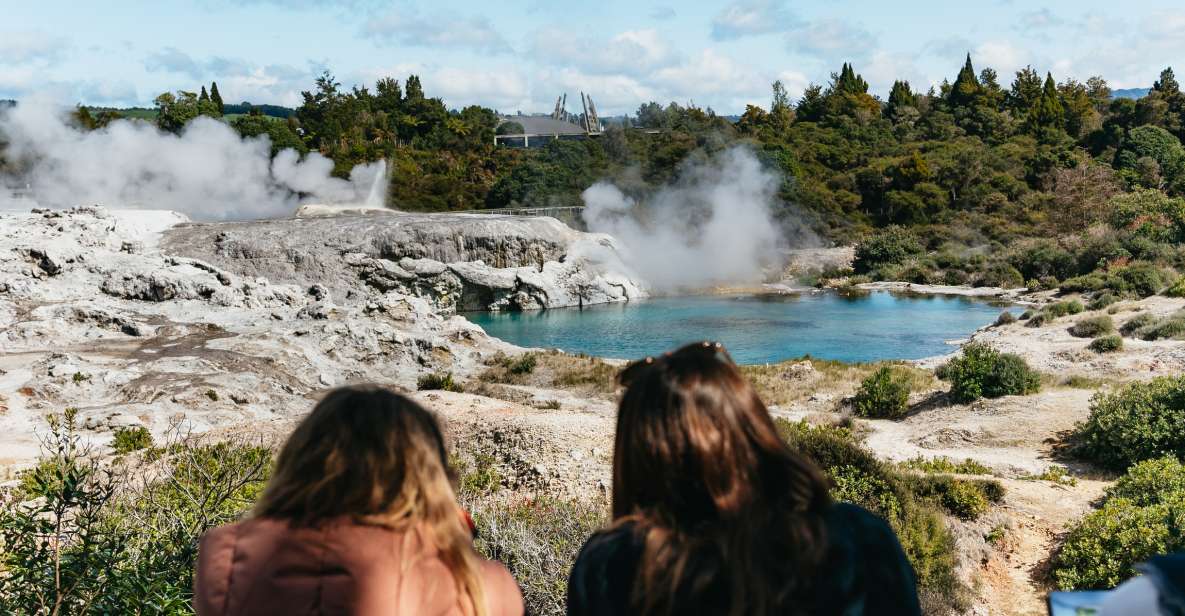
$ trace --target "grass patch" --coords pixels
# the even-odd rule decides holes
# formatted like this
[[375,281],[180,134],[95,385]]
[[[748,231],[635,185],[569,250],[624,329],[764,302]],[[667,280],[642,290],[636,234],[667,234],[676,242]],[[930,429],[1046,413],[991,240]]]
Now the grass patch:
[[452,373],[430,373],[421,376],[417,381],[417,389],[421,391],[440,390],[459,393],[464,391],[463,387],[459,382],[455,381]]
[[1123,338],[1116,333],[1096,338],[1088,345],[1089,349],[1100,354],[1121,351],[1123,348]]
[[529,386],[543,388],[557,388],[577,390],[588,395],[604,398],[611,397],[617,390],[616,378],[620,368],[599,358],[578,354],[571,355],[556,351],[545,351],[510,357],[500,354],[486,362],[486,370],[478,377],[479,381],[486,383]]
[[1057,465],[1046,468],[1041,474],[1028,474],[1018,477],[1018,479],[1028,481],[1048,481],[1059,485],[1070,486],[1077,486],[1077,480],[1069,474],[1065,467]]
[[122,455],[152,447],[153,443],[152,435],[146,427],[142,426],[117,428],[114,432],[113,438],[111,446],[115,453]]
[[1083,319],[1071,326],[1068,330],[1072,336],[1082,338],[1095,338],[1115,331],[1112,319],[1109,316],[1103,315]]
[[988,467],[970,458],[959,462],[947,457],[924,458],[920,456],[898,463],[901,468],[929,473],[941,473],[975,475],[990,475],[994,472]]

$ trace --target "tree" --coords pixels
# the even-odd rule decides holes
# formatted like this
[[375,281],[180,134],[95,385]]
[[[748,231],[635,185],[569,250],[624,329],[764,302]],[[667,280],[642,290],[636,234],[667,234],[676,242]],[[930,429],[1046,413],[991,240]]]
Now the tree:
[[775,134],[780,134],[789,129],[794,120],[794,111],[790,103],[789,97],[782,82],[779,79],[772,84],[773,94],[771,108],[768,118],[771,127],[775,132]]
[[1041,95],[1036,104],[1030,109],[1027,120],[1026,125],[1030,132],[1035,135],[1041,135],[1046,131],[1061,131],[1065,121],[1065,111],[1056,85],[1051,74],[1047,73],[1047,77],[1043,87]]
[[1014,116],[1021,118],[1025,118],[1037,103],[1042,93],[1042,81],[1038,73],[1030,65],[1018,71],[1007,95],[1005,101],[1006,108],[1013,112]]
[[159,128],[168,132],[179,133],[188,123],[199,115],[199,103],[197,94],[185,91],[178,91],[175,95],[169,92],[163,93],[153,100],[157,110],[156,124]]
[[965,64],[958,74],[955,81],[951,86],[947,101],[954,107],[968,107],[974,105],[981,94],[981,85],[975,74],[970,54],[968,53]]
[[1112,92],[1108,84],[1104,78],[1100,76],[1091,76],[1086,83],[1087,95],[1095,106],[1096,111],[1101,113],[1106,110],[1111,101],[1112,96]]
[[1058,86],[1060,101],[1065,111],[1065,130],[1071,137],[1081,138],[1101,127],[1101,117],[1090,95],[1088,87],[1072,79],[1068,79]]
[[210,98],[206,89],[205,86],[202,86],[200,92],[198,99],[199,102],[209,102]]
[[216,82],[212,82],[209,97],[211,101],[215,104],[219,116],[224,115],[224,103],[220,93]]
[[1176,79],[1172,67],[1167,67],[1162,71],[1158,80],[1153,83],[1152,91],[1169,98],[1177,97],[1181,94],[1179,84]]
[[[1142,165],[1141,160],[1145,158],[1155,162],[1168,185],[1175,190],[1180,190],[1179,182],[1185,181],[1185,149],[1177,138],[1165,129],[1157,126],[1146,125],[1132,129],[1116,154],[1115,165],[1118,169],[1134,173],[1128,176],[1139,178]],[[1146,178],[1142,184],[1151,188],[1159,188],[1155,185],[1148,185]]]
[[917,97],[912,91],[908,81],[901,81],[899,80],[894,82],[889,95],[888,100],[883,110],[885,117],[897,123],[903,115],[904,109],[909,108],[916,109],[917,103]]
[[1122,185],[1113,170],[1108,165],[1097,163],[1085,155],[1074,168],[1056,168],[1052,176],[1053,182],[1054,208],[1051,218],[1059,231],[1069,233],[1082,231],[1094,224],[1107,219],[1111,198],[1122,190]]

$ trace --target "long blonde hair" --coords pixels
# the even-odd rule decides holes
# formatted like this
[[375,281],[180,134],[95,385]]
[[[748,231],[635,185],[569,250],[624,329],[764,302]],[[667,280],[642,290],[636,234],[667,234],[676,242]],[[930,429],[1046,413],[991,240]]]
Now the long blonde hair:
[[413,400],[375,385],[338,388],[323,398],[293,432],[278,455],[274,473],[254,511],[254,516],[288,520],[295,526],[314,526],[346,515],[361,523],[380,525],[404,532],[424,528],[456,581],[463,609],[468,601],[477,616],[485,616],[486,608],[480,580],[480,562],[472,544],[472,536],[457,503],[441,429],[434,416]]

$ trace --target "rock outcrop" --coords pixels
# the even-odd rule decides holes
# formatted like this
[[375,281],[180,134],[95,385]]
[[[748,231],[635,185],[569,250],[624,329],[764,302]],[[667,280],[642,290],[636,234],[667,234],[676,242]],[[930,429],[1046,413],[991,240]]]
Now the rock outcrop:
[[533,309],[627,300],[643,293],[621,265],[609,238],[576,232],[552,220],[494,216],[383,214],[197,225],[169,212],[119,211],[90,207],[0,215],[0,408],[0,466],[34,459],[46,414],[75,406],[90,438],[102,445],[119,426],[145,425],[158,435],[172,430],[201,431],[245,423],[264,426],[306,413],[315,391],[352,382],[380,382],[411,389],[426,372],[452,372],[462,377],[482,370],[485,358],[514,348],[490,337],[454,311],[472,309]]
[[553,219],[477,214],[412,214],[389,211],[358,210],[337,215],[266,221],[180,225],[165,232],[162,245],[169,254],[187,256],[243,276],[326,286],[334,297],[350,300],[393,291],[426,299],[439,311],[526,310],[626,301],[643,296],[644,290],[622,262],[610,237],[575,231]]

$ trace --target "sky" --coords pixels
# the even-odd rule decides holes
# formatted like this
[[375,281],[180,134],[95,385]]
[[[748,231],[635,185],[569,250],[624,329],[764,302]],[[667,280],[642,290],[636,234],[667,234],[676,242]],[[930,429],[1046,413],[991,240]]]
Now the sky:
[[749,103],[768,107],[771,82],[780,79],[795,97],[811,82],[822,83],[846,61],[869,81],[872,94],[885,97],[895,78],[906,79],[921,90],[954,76],[969,51],[977,69],[992,66],[1006,87],[1016,69],[1029,65],[1060,80],[1103,75],[1114,88],[1148,87],[1166,65],[1185,64],[1185,2],[1148,0],[1024,1],[745,0],[713,2],[657,0],[502,0],[498,2],[447,0],[187,0],[79,2],[0,0],[0,98],[47,98],[68,105],[146,105],[166,90],[193,90],[215,80],[225,101],[297,105],[318,74],[328,69],[345,85],[367,85],[384,76],[420,75],[428,96],[441,96],[451,109],[477,103],[507,113],[550,112],[560,94],[579,105],[579,91],[591,94],[602,116],[631,113],[644,101],[691,103],[725,114],[740,114]]

